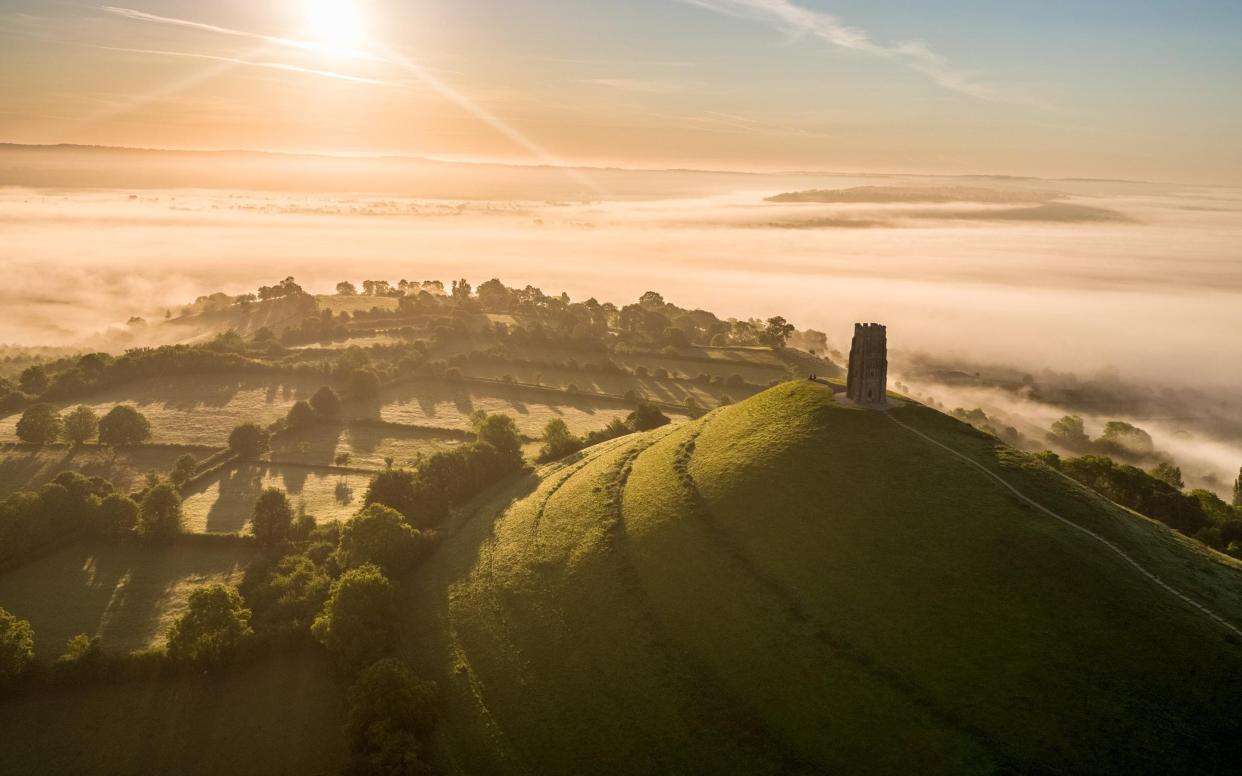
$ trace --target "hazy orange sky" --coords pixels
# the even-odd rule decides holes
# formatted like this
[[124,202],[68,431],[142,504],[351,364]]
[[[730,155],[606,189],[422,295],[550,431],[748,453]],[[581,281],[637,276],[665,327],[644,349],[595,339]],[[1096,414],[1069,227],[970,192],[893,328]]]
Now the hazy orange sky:
[[452,0],[275,0],[271,2],[148,0],[117,6],[47,0],[0,0],[0,141],[186,148],[243,148],[620,165],[1097,176],[1226,183],[1242,181],[1242,4],[1232,0],[1046,0],[1035,4],[976,0]]

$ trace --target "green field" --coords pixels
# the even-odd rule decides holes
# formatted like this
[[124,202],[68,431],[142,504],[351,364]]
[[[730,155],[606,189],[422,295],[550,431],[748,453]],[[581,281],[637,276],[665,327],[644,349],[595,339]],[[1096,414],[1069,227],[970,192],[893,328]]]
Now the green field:
[[539,435],[550,420],[557,418],[563,419],[574,433],[582,434],[605,427],[615,417],[624,417],[633,407],[623,401],[601,399],[505,386],[482,386],[440,381],[420,381],[391,386],[384,389],[378,415],[384,421],[403,424],[469,430],[471,413],[481,410],[490,414],[503,413],[513,417],[521,432],[532,436]]
[[582,392],[623,396],[630,390],[647,399],[672,404],[684,404],[688,398],[693,398],[701,407],[715,407],[724,394],[734,399],[745,398],[756,391],[753,387],[727,387],[720,385],[702,385],[690,382],[637,377],[630,375],[540,366],[529,366],[484,362],[464,364],[460,370],[467,376],[498,380],[508,376],[521,383],[562,388],[574,385]]
[[229,469],[197,486],[183,500],[184,530],[193,533],[240,533],[245,530],[258,495],[265,488],[275,487],[285,491],[296,509],[301,506],[319,522],[348,519],[360,508],[370,479],[367,475],[351,473],[344,474],[296,465],[277,465],[248,464]]
[[195,587],[214,582],[238,582],[253,552],[233,546],[108,544],[77,543],[0,576],[0,607],[31,623],[35,633],[37,655],[52,659],[63,653],[67,640],[80,632],[99,637],[105,651],[125,652],[161,646],[170,623],[184,610],[186,598]]
[[94,682],[80,688],[51,689],[0,703],[0,730],[4,730],[4,745],[0,747],[0,773],[15,774],[209,775],[220,774],[298,774],[307,776],[338,773],[345,758],[344,693],[322,656],[282,654],[257,664],[235,668],[222,675],[183,676],[146,682]]
[[[422,674],[439,681],[446,711],[437,746],[444,767],[463,773],[1230,773],[1242,752],[1236,701],[1242,691],[1242,644],[1229,630],[1159,587],[1106,546],[1015,498],[986,475],[877,413],[843,407],[821,385],[789,383],[696,421],[606,443],[495,491],[449,526],[439,552],[405,584],[412,639],[407,650]],[[1118,509],[954,420],[913,404],[891,415],[977,460],[1067,518],[1100,534],[1183,593],[1234,623],[1242,623],[1242,567],[1153,522]]]
[[[237,375],[218,375],[214,374],[145,379],[94,394],[81,401],[62,403],[63,408],[83,404],[90,407],[101,416],[118,404],[129,404],[137,407],[151,422],[153,443],[223,447],[231,430],[240,423],[255,422],[266,424],[284,416],[296,400],[308,398],[322,383],[285,376]],[[0,420],[0,441],[16,441],[17,414]]]
[[92,446],[75,449],[60,447],[38,449],[13,446],[0,448],[0,497],[21,490],[34,490],[63,471],[76,471],[88,476],[100,476],[110,481],[119,491],[128,492],[142,486],[147,473],[153,470],[165,475],[180,456],[188,453],[201,461],[216,452],[212,448],[188,447],[141,446],[114,450]]
[[344,425],[325,425],[283,433],[273,442],[271,459],[275,463],[297,463],[327,466],[333,464],[338,454],[350,455],[349,467],[378,470],[386,467],[385,457],[393,457],[395,465],[409,467],[418,455],[428,455],[464,444],[464,440],[457,436],[437,432],[433,430],[409,429],[358,424]]

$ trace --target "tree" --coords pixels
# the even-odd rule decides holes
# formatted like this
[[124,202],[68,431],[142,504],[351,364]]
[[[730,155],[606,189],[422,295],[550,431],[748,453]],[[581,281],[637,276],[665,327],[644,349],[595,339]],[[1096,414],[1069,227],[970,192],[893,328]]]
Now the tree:
[[126,535],[135,529],[140,511],[140,506],[132,499],[122,494],[114,493],[103,498],[97,510],[99,528],[105,536],[118,537]]
[[512,418],[503,414],[493,414],[481,419],[476,425],[478,442],[490,444],[506,458],[520,462],[521,455],[522,438]]
[[99,420],[96,414],[91,408],[84,405],[80,405],[68,413],[64,419],[64,430],[66,438],[74,445],[81,445],[97,435],[99,427]]
[[135,408],[127,405],[118,405],[108,412],[99,422],[99,438],[101,443],[114,447],[140,444],[151,437],[150,424],[146,417]]
[[1234,507],[1242,508],[1242,468],[1240,468],[1238,477],[1235,481],[1233,489],[1233,496],[1232,501]]
[[774,348],[783,348],[795,331],[795,327],[780,316],[767,319],[766,326],[761,336],[764,343]]
[[285,492],[278,488],[266,488],[260,494],[253,509],[251,519],[252,530],[258,542],[262,547],[273,548],[287,537],[293,524],[294,511]]
[[379,394],[381,386],[380,378],[371,370],[358,368],[351,371],[349,379],[349,395],[353,398],[360,399],[373,398]]
[[370,504],[361,510],[345,524],[342,529],[336,556],[337,565],[345,569],[371,564],[378,566],[387,574],[396,574],[411,567],[417,559],[422,544],[421,533],[410,527],[400,512],[381,504]]
[[1085,431],[1083,419],[1078,416],[1065,416],[1051,424],[1049,439],[1060,444],[1067,449],[1074,452],[1081,452],[1091,449],[1091,440]]
[[311,628],[313,636],[340,660],[345,666],[354,668],[371,663],[389,654],[396,642],[395,622],[397,617],[394,587],[377,566],[370,564],[344,572],[333,585],[327,602]]
[[243,459],[248,460],[256,459],[269,450],[270,442],[270,437],[267,431],[257,424],[253,423],[245,423],[234,428],[229,437],[228,442],[229,449]]
[[63,428],[63,423],[60,413],[52,404],[40,403],[32,406],[25,410],[16,425],[16,431],[18,438],[27,443],[38,445],[45,445],[53,443],[61,435]]
[[542,438],[543,444],[539,454],[540,461],[550,461],[559,459],[580,449],[582,445],[581,441],[571,433],[564,419],[556,418],[546,424]]
[[304,428],[313,425],[316,421],[318,416],[308,401],[300,400],[295,403],[290,409],[287,415],[287,423],[290,428]]
[[345,296],[357,296],[357,289],[355,285],[348,281],[343,281],[336,284],[335,288],[338,295]]
[[136,529],[140,536],[150,539],[164,539],[180,533],[182,529],[182,500],[176,488],[170,483],[162,482],[149,489],[139,507]]
[[50,381],[46,371],[42,366],[34,365],[24,370],[19,377],[19,385],[22,391],[28,394],[37,396],[42,394],[47,391],[50,386]]
[[0,686],[6,685],[18,677],[34,658],[34,646],[33,631],[28,621],[21,620],[0,607]]
[[348,695],[349,708],[347,727],[355,770],[362,773],[406,774],[423,772],[426,768],[419,758],[420,741],[434,729],[437,720],[435,685],[417,678],[404,662],[387,657],[372,664],[360,672]]
[[341,408],[341,400],[334,390],[326,385],[317,390],[308,403],[320,417],[333,419],[339,416]]
[[1117,452],[1141,457],[1150,456],[1154,451],[1154,443],[1149,433],[1142,429],[1122,421],[1111,421],[1106,423],[1101,441]]
[[182,487],[194,474],[198,464],[196,459],[191,454],[187,453],[180,456],[175,462],[172,470],[170,473],[170,479],[175,486]]
[[661,308],[665,307],[665,300],[659,292],[649,291],[642,294],[639,299],[638,304],[644,307]]
[[640,402],[626,420],[626,425],[634,431],[645,431],[661,427],[670,423],[670,419],[656,406],[649,402]]
[[251,612],[246,608],[236,587],[216,584],[195,589],[190,595],[186,612],[172,624],[168,632],[167,649],[170,658],[194,663],[209,669],[216,669],[224,665],[241,643],[253,633],[249,623]]
[[386,469],[373,477],[369,484],[364,500],[366,506],[377,504],[392,508],[408,518],[415,518],[418,503],[417,496],[416,476],[413,472],[403,469]]
[[1183,490],[1185,486],[1180,468],[1169,462],[1161,462],[1151,471],[1151,475],[1157,479],[1162,481],[1179,490]]

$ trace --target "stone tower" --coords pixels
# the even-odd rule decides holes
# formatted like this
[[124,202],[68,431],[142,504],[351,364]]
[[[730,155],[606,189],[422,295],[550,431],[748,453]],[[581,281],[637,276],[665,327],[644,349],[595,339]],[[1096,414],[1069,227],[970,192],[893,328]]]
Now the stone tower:
[[886,405],[887,364],[886,326],[874,323],[857,323],[850,352],[847,382],[847,397],[860,404],[877,406]]

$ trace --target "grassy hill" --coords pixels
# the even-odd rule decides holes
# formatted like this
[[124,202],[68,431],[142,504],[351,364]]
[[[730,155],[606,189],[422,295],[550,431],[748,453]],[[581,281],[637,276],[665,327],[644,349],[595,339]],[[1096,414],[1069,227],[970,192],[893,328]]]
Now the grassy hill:
[[[1242,567],[1142,517],[1127,513],[955,420],[913,403],[883,414],[846,407],[825,386],[790,382],[695,421],[609,442],[506,486],[449,525],[440,551],[405,584],[410,656],[421,673],[439,682],[446,707],[437,745],[442,766],[454,772],[637,773],[1117,773],[1230,772],[1241,750],[1242,645],[1235,633],[1143,576],[1128,558],[1232,624],[1242,624]],[[1066,519],[1060,522],[1023,501],[975,467],[913,432],[955,449]]]

